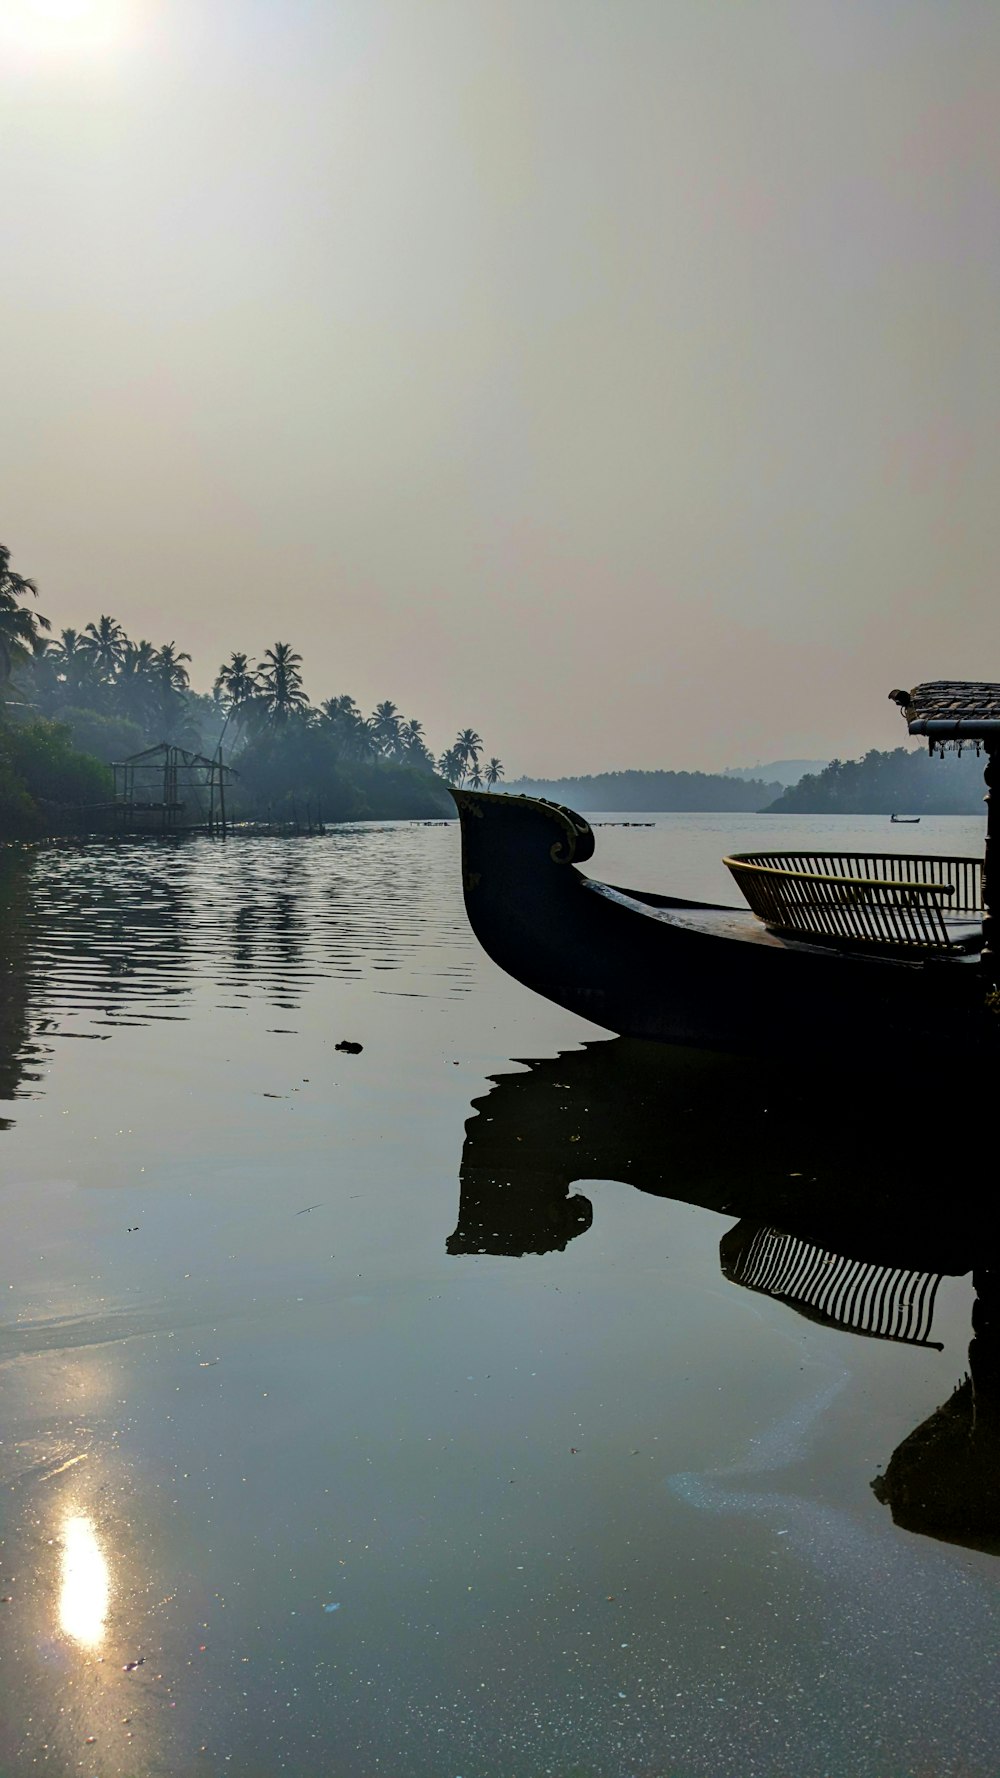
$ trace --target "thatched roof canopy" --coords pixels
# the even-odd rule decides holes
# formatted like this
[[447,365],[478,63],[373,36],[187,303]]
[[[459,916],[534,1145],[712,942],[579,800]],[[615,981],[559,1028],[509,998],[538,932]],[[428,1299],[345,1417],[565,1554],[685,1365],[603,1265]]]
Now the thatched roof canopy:
[[921,684],[908,691],[894,690],[888,696],[901,706],[910,734],[927,736],[932,748],[950,742],[1000,740],[1000,683],[987,682],[938,681]]

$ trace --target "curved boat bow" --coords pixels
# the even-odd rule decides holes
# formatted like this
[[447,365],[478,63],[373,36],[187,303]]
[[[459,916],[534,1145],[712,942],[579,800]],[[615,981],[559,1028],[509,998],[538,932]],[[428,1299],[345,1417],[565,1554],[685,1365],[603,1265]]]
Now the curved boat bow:
[[984,1005],[982,978],[974,951],[946,954],[843,945],[772,929],[747,908],[730,907],[620,888],[588,877],[579,869],[594,853],[594,836],[587,822],[573,811],[535,798],[452,790],[461,821],[465,904],[473,930],[484,949],[501,968],[534,991],[617,1034],[728,1049],[751,1047],[876,1047],[890,1038],[922,1036],[950,1045],[995,1046],[999,1021]]

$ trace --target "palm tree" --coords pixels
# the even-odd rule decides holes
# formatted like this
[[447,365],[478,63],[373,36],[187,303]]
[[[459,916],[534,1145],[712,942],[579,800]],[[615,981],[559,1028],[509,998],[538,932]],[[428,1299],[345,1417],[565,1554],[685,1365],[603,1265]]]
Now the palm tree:
[[303,712],[308,707],[308,700],[302,686],[301,656],[286,643],[278,642],[272,648],[267,650],[257,668],[258,694],[269,720],[280,724],[285,722],[293,715]]
[[[157,650],[148,640],[142,639],[136,644],[127,639],[120,663],[119,676],[121,680],[132,679],[141,679],[151,676],[157,664]],[[73,635],[73,632],[63,632],[63,635]],[[180,659],[190,659],[186,655]]]
[[175,693],[180,694],[186,691],[189,685],[189,675],[183,663],[191,660],[190,654],[185,652],[177,652],[175,643],[171,642],[162,646],[153,653],[153,672],[163,694]]
[[464,775],[464,762],[457,748],[453,747],[443,752],[437,763],[437,769],[440,775],[448,784],[457,785]]
[[158,652],[148,640],[143,639],[137,643],[126,641],[115,680],[115,701],[119,713],[126,713],[143,728],[150,725],[162,702],[162,690],[159,673]]
[[392,701],[387,700],[377,706],[369,721],[369,728],[378,751],[386,758],[397,757],[400,750],[400,739],[402,720],[401,713]]
[[463,770],[463,778],[470,774],[470,766],[478,763],[478,755],[483,746],[482,738],[475,730],[469,728],[459,732],[454,745],[454,749],[458,754],[462,762]]
[[476,790],[482,789],[483,783],[483,775],[477,758],[473,758],[471,766],[468,771],[468,781],[471,787]]
[[79,641],[80,650],[89,658],[102,678],[109,681],[114,678],[121,663],[128,645],[128,639],[121,625],[108,615],[101,614],[97,624],[89,623]]
[[433,760],[426,742],[424,726],[418,719],[412,718],[403,723],[398,734],[403,755],[408,764],[427,769],[433,769]]
[[49,703],[65,701],[79,695],[86,680],[94,675],[89,658],[81,647],[79,633],[71,627],[61,631],[57,639],[45,646],[45,659],[48,665],[48,673],[39,674],[41,659],[36,652],[36,676],[50,678]]
[[216,696],[226,709],[227,717],[231,715],[238,717],[242,709],[257,696],[258,684],[254,671],[250,667],[247,654],[234,651],[227,662],[222,664],[215,679],[213,688]]
[[167,739],[173,738],[186,710],[185,694],[189,685],[189,675],[183,663],[191,659],[189,653],[176,651],[176,644],[172,641],[154,650],[150,670],[150,681],[159,702],[159,715]]
[[15,665],[29,658],[42,642],[40,631],[50,629],[48,620],[24,606],[22,602],[27,595],[37,597],[37,587],[34,581],[19,574],[10,567],[10,549],[0,544],[0,681],[8,680]]
[[50,645],[52,655],[66,668],[72,663],[77,663],[86,658],[86,651],[82,648],[80,634],[73,628],[66,628],[60,632],[59,637]]
[[352,697],[346,693],[322,701],[320,708],[320,726],[331,732],[338,752],[346,758],[359,761],[370,757],[373,749],[372,735],[369,726]]
[[500,760],[494,756],[489,760],[484,773],[487,788],[491,790],[496,786],[504,774],[504,768]]

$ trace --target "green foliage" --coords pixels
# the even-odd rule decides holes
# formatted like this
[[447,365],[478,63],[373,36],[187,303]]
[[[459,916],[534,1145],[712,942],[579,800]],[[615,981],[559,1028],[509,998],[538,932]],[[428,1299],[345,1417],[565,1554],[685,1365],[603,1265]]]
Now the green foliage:
[[[314,709],[303,688],[302,659],[289,643],[276,642],[254,666],[248,653],[234,652],[218,670],[211,697],[192,691],[186,664],[191,658],[172,641],[158,646],[144,639],[135,643],[112,615],[105,613],[79,631],[67,627],[50,643],[41,638],[39,626],[49,626],[23,603],[37,589],[9,568],[10,552],[0,547],[0,682],[10,668],[20,705],[63,726],[62,733],[96,760],[111,764],[166,740],[214,758],[218,751],[241,775],[234,793],[236,813],[285,813],[308,802],[327,819],[452,815],[454,810],[437,778],[422,723],[385,699],[367,719],[347,693],[327,698]],[[475,729],[466,728],[446,757],[451,781],[498,783],[504,768],[497,758],[481,773],[478,756],[483,744]],[[10,822],[32,823],[35,799],[20,770],[7,759],[3,792]],[[43,722],[19,730],[26,737],[53,726]]]
[[263,727],[247,741],[239,757],[239,779],[230,800],[235,814],[247,818],[282,818],[304,812],[306,804],[326,821],[381,818],[432,817],[453,814],[451,802],[440,783],[426,770],[388,759],[344,757],[334,723],[310,722],[300,717],[289,718],[278,727]]
[[983,795],[983,761],[972,752],[932,759],[925,751],[900,748],[888,752],[868,751],[861,760],[833,761],[820,773],[807,775],[769,805],[767,813],[902,814],[968,814],[981,812]]
[[106,714],[90,709],[69,706],[61,711],[61,720],[70,731],[74,744],[84,752],[92,755],[106,764],[121,760],[143,749],[147,744],[144,729],[128,716]]
[[75,749],[68,726],[38,719],[25,723],[0,723],[0,839],[29,837],[61,826],[62,818],[86,807],[108,801],[112,794],[112,776],[98,760]]
[[15,667],[30,658],[33,650],[41,644],[40,631],[50,627],[48,619],[31,610],[24,602],[26,596],[37,597],[36,583],[11,568],[11,551],[0,543],[0,689],[8,681]]

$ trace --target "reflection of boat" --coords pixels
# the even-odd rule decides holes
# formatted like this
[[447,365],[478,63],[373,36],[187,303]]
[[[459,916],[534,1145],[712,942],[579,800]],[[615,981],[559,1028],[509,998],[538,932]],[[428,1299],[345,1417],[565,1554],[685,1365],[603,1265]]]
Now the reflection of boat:
[[940,1063],[933,1098],[941,1113],[922,1117],[918,1152],[899,1126],[900,1107],[913,1098],[914,1071],[894,1074],[827,1065],[821,1074],[804,1064],[776,1071],[772,1062],[622,1039],[595,1041],[572,1053],[525,1064],[525,1071],[500,1076],[469,1118],[461,1172],[461,1212],[451,1251],[539,1252],[562,1246],[589,1227],[564,1211],[574,1181],[613,1178],[645,1191],[777,1228],[840,1253],[936,1273],[963,1274],[972,1267],[985,1216],[980,1179],[989,1078],[960,1057]]
[[969,1381],[899,1448],[875,1489],[903,1527],[1000,1551],[1000,1500],[994,1479],[1000,1466],[1000,1286],[990,1208],[983,1204],[979,1173],[985,1133],[980,1123],[983,1087],[958,1061],[938,1078],[935,1100],[942,1113],[923,1119],[918,1158],[898,1133],[897,1107],[913,1081],[826,1071],[821,1083],[804,1068],[776,1073],[761,1061],[619,1040],[524,1065],[526,1071],[498,1077],[467,1123],[460,1178],[460,1209],[448,1252],[516,1255],[561,1250],[593,1225],[593,1205],[575,1186],[590,1179],[610,1179],[741,1219],[721,1240],[723,1275],[835,1330],[925,1347],[932,1346],[934,1300],[941,1278],[972,1273],[977,1295]]
[[[996,1046],[998,1022],[990,1008],[997,960],[989,940],[990,871],[1000,872],[1000,833],[988,849],[985,873],[978,860],[907,856],[756,854],[726,860],[751,906],[743,909],[630,890],[588,879],[575,867],[593,856],[594,836],[583,818],[542,800],[453,791],[461,818],[465,899],[471,925],[485,950],[505,971],[544,996],[619,1034],[722,1047],[878,1045],[901,1036],[939,1039],[945,1031],[951,1045]],[[929,686],[905,695],[911,732],[929,733],[933,747],[981,736],[987,748],[1000,744],[1000,717],[928,717],[956,687]],[[1000,711],[1000,687],[972,687],[983,709]]]

